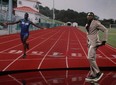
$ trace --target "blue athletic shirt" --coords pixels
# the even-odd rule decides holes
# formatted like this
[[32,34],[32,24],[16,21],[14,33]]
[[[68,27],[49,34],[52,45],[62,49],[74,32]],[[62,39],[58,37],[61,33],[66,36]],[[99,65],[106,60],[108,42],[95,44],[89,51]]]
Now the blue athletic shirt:
[[20,22],[21,20],[20,24],[21,30],[21,34],[29,33],[29,31],[30,21],[29,20],[21,19]]

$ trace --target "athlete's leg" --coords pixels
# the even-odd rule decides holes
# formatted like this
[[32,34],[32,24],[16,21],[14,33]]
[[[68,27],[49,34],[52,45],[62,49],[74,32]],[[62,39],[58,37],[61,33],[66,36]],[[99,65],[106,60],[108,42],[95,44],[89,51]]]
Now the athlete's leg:
[[90,46],[88,53],[88,58],[90,65],[91,69],[91,71],[92,69],[94,74],[92,75],[96,75],[96,73],[100,72],[100,70],[96,62],[96,47]]
[[103,75],[102,71],[101,73],[100,70],[96,62],[96,47],[92,46],[90,46],[88,53],[88,58],[90,65],[91,70],[90,73],[91,71],[90,76],[91,74],[93,75],[85,79],[87,81],[96,81],[96,82],[100,80]]
[[[95,73],[93,68],[92,67],[91,62],[90,65],[90,70],[89,75],[91,76],[95,76]],[[91,44],[88,42],[88,56],[89,56]],[[89,58],[88,59],[89,61]]]
[[23,44],[24,51],[24,55],[22,56],[26,56],[26,52],[27,44],[26,42],[28,38],[29,34],[27,33],[25,34],[21,37],[21,40]]

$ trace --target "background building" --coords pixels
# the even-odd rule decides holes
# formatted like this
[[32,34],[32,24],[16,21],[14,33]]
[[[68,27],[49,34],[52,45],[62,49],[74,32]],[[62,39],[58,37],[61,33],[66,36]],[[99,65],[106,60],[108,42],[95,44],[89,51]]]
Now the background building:
[[20,7],[14,8],[15,12],[15,17],[16,15],[17,19],[19,19],[23,18],[25,13],[27,12],[29,15],[29,19],[35,23],[38,23],[39,19],[40,19],[39,12],[31,8],[26,6],[24,6]]
[[37,0],[17,0],[17,7],[19,7],[26,6],[31,8],[39,12],[39,6],[41,3]]

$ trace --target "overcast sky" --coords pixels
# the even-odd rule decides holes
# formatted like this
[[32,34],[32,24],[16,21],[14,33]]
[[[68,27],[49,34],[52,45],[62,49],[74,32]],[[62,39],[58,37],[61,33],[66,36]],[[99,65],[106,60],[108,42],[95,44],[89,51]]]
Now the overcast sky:
[[[95,15],[99,16],[101,20],[102,19],[106,18],[104,19],[109,19],[111,18],[116,20],[116,0],[54,0],[55,2],[55,9],[61,10],[63,9],[67,10],[68,9],[72,9],[78,12],[86,12],[86,13],[91,11],[95,13]],[[39,0],[42,4],[43,6],[47,6],[51,9],[53,6],[53,0]]]

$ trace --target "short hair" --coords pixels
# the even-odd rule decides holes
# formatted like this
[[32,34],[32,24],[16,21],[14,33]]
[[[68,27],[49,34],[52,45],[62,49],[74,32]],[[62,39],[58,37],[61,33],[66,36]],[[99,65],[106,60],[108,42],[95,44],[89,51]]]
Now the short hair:
[[89,12],[88,11],[87,16],[94,16],[94,13],[93,12]]
[[28,15],[29,17],[29,15],[26,11],[25,15]]

